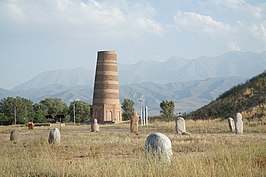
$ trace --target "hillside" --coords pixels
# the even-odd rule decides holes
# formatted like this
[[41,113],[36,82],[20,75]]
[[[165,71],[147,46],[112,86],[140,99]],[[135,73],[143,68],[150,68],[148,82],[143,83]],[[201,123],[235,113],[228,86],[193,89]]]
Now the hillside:
[[240,112],[244,117],[244,118],[249,120],[257,118],[261,119],[266,117],[266,70],[264,72],[253,78],[249,80],[244,84],[238,85],[227,91],[221,95],[214,101],[203,107],[195,111],[190,113],[189,116],[195,119],[202,119],[217,118],[219,117],[224,118],[233,117],[236,112]]

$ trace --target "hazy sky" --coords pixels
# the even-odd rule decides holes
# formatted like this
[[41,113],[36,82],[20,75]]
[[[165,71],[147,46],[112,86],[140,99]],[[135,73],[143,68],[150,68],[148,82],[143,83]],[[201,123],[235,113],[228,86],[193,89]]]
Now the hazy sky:
[[258,1],[253,0],[158,0],[44,0],[0,0],[0,88],[9,89],[23,82],[44,71],[58,69],[70,69],[78,67],[95,68],[97,50],[116,50],[118,54],[118,61],[122,63],[131,63],[141,60],[166,60],[174,55],[186,58],[195,58],[201,56],[216,56],[231,50],[259,52],[266,50],[266,3],[262,0]]

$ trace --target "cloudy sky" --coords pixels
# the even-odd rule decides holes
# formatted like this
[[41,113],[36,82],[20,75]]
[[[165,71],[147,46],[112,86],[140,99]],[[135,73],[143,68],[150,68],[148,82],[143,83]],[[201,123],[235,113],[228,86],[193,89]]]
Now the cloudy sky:
[[123,63],[132,63],[142,60],[166,60],[173,56],[177,56],[190,59],[202,56],[217,56],[232,50],[243,51],[261,52],[266,50],[266,3],[262,0],[134,0],[18,0],[0,0],[0,88],[9,89],[27,80],[44,71],[58,69],[70,69],[78,67],[95,68],[97,50],[116,50],[118,54],[118,62]]

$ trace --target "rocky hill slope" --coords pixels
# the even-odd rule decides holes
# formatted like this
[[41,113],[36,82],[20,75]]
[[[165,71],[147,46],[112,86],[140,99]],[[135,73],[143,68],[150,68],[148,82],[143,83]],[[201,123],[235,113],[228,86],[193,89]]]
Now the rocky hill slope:
[[266,118],[266,70],[264,72],[255,77],[254,77],[243,84],[238,85],[227,91],[218,97],[218,98],[207,105],[195,111],[190,113],[189,116],[195,119],[199,119],[219,118],[217,117],[225,118],[232,117],[238,112],[242,113],[243,117],[247,119],[257,119],[255,118],[261,119]]

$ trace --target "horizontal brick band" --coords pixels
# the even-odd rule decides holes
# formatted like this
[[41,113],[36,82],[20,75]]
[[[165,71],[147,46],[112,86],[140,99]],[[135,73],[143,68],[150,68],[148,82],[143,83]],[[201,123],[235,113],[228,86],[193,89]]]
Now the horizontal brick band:
[[96,99],[119,99],[119,93],[95,93],[94,91],[93,98]]
[[113,75],[118,77],[118,72],[116,71],[100,71],[96,70],[96,75]]
[[99,83],[96,82],[94,85],[94,90],[101,89],[113,89],[118,90],[119,88],[118,82],[117,84],[113,84]]
[[97,59],[98,57],[98,59],[107,60],[116,60],[117,56],[116,57],[116,52],[112,51],[101,51],[99,52],[98,53]]
[[111,60],[106,60],[98,59],[97,62],[97,66],[100,65],[117,65],[117,61]]
[[117,89],[112,89],[114,88],[109,89],[103,88],[105,89],[96,89],[95,88],[94,93],[119,93],[119,90]]
[[97,69],[96,67],[97,72],[100,71],[112,71],[117,72],[117,65],[97,65]]
[[95,82],[96,84],[97,82],[98,81],[117,81],[118,83],[118,76],[116,75],[96,75]]
[[118,84],[118,81],[105,80],[99,81],[101,80],[98,80],[94,83],[101,84]]
[[93,99],[93,105],[103,105],[107,103],[110,104],[120,104],[120,103],[118,99]]

